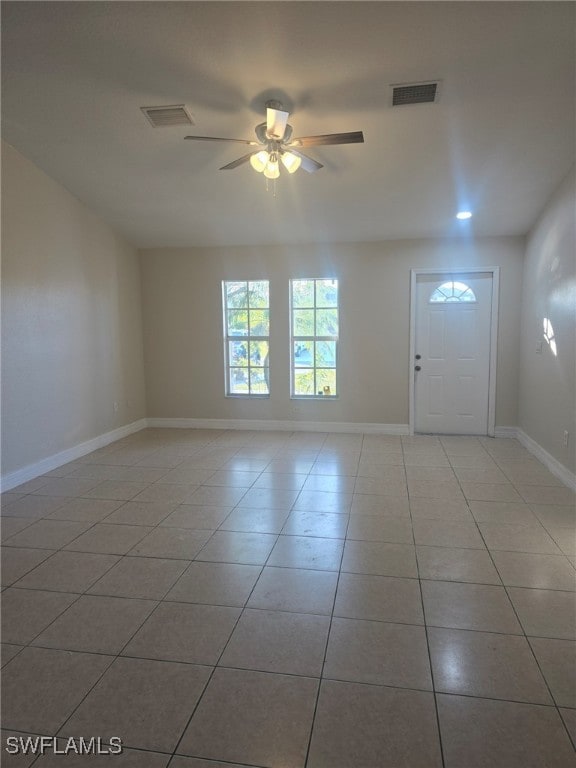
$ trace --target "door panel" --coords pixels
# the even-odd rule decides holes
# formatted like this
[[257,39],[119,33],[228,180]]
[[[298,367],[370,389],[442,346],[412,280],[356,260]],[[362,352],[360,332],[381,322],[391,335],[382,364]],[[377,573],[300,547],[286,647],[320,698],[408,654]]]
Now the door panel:
[[[452,434],[487,434],[488,418],[492,297],[492,273],[460,274],[456,276],[436,275],[418,275],[416,285],[416,309],[415,352],[422,357],[417,361],[421,370],[415,373],[415,428],[417,432]],[[459,301],[455,294],[444,301],[431,301],[431,297],[438,287],[455,280],[470,287],[474,293],[475,300]]]
[[433,375],[428,376],[428,390],[429,394],[428,399],[428,414],[435,416],[441,416],[444,411],[444,380],[443,376]]
[[430,311],[428,335],[429,340],[428,353],[429,359],[444,360],[446,343],[445,328],[446,313],[442,310],[435,309]]

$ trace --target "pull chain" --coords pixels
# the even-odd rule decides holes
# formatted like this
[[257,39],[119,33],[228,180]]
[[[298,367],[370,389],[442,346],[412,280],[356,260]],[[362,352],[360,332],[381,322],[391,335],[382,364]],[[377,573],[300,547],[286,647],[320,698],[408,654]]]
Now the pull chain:
[[268,178],[266,178],[266,191],[268,192],[272,191],[272,195],[275,199],[276,195],[276,179],[272,179],[272,185],[270,186]]

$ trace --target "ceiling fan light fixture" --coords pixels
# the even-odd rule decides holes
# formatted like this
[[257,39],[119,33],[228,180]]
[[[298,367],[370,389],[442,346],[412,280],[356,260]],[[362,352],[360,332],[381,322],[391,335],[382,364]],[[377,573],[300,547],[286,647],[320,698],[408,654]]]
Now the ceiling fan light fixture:
[[271,152],[269,155],[267,164],[263,172],[265,177],[268,179],[276,179],[279,177],[280,173],[278,160],[278,156],[276,152]]
[[340,144],[363,143],[364,139],[362,131],[328,134],[300,137],[292,139],[293,127],[288,123],[289,113],[284,110],[280,102],[271,100],[266,103],[266,121],[255,126],[256,140],[190,135],[183,138],[190,140],[217,142],[232,142],[249,145],[252,149],[242,156],[222,166],[219,170],[232,170],[249,163],[256,172],[263,173],[267,180],[276,180],[281,174],[280,162],[283,167],[282,173],[294,174],[300,168],[308,173],[313,173],[323,168],[323,164],[301,152],[301,148]]
[[283,152],[281,155],[281,161],[287,171],[291,174],[297,171],[300,166],[302,161],[300,157],[296,155],[291,152]]
[[251,166],[258,172],[260,173],[264,172],[269,160],[269,156],[267,150],[261,150],[251,156],[250,161]]

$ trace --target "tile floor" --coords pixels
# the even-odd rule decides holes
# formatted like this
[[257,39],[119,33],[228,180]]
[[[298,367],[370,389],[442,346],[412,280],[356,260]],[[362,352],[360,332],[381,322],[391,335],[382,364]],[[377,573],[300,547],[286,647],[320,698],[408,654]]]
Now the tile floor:
[[174,430],[147,430],[97,451],[2,495],[3,735],[121,738],[126,750],[118,758],[3,754],[2,766],[85,766],[101,761],[124,768],[217,768],[247,766],[278,768],[565,768],[576,765],[576,519],[574,495],[513,439]]

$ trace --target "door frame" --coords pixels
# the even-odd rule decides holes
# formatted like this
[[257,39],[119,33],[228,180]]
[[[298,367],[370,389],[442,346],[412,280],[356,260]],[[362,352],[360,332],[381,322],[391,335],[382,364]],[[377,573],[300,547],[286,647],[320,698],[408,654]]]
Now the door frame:
[[487,434],[491,437],[495,437],[495,410],[497,363],[499,289],[500,267],[467,267],[463,266],[459,268],[414,268],[410,270],[410,325],[409,358],[409,433],[412,437],[415,433],[415,384],[414,367],[416,324],[416,296],[417,276],[422,275],[430,275],[434,274],[452,276],[461,274],[488,273],[492,274],[492,300],[490,326],[489,390],[488,397],[488,415]]

